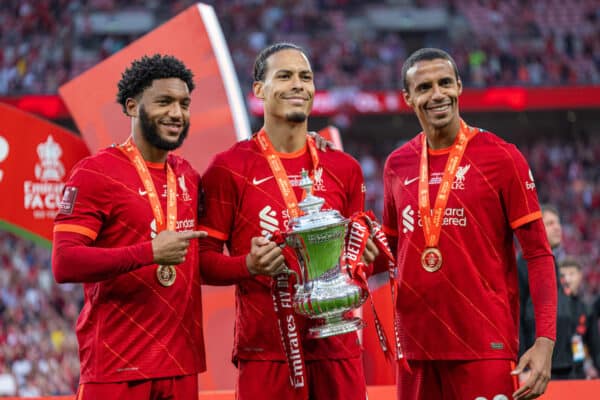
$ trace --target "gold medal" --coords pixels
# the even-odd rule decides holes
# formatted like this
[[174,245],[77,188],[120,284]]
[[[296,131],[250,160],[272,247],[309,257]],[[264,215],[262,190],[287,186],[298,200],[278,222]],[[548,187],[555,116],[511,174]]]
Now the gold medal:
[[[167,186],[166,190],[167,198],[167,207],[166,218],[161,205],[157,191],[149,171],[141,154],[133,142],[132,137],[129,137],[125,143],[118,147],[128,158],[135,168],[146,190],[148,199],[156,222],[156,233],[166,230],[175,231],[177,219],[177,185],[175,173],[170,165],[166,163]],[[162,286],[169,287],[175,282],[176,276],[176,267],[159,265],[156,270],[156,274],[158,281]]]
[[174,266],[168,265],[159,265],[156,270],[157,279],[162,286],[167,287],[172,286],[176,279],[176,270]]
[[467,126],[461,118],[460,128],[457,134],[456,142],[452,147],[448,156],[434,205],[433,210],[430,205],[428,155],[427,135],[422,132],[421,144],[422,144],[419,168],[418,199],[418,205],[421,218],[426,247],[423,252],[421,258],[422,267],[429,272],[434,272],[440,269],[442,265],[442,254],[438,248],[445,211],[450,195],[452,183],[457,175],[459,167],[469,141],[477,131]]
[[442,255],[439,249],[432,247],[427,247],[423,252],[421,258],[422,267],[429,272],[435,272],[441,268],[442,264]]

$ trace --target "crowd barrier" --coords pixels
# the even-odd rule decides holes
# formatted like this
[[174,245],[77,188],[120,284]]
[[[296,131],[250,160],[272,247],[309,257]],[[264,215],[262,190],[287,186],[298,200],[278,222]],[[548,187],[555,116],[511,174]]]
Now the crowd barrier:
[[[537,399],[546,400],[569,400],[573,399],[582,400],[597,400],[600,396],[600,379],[596,380],[589,380],[551,381],[545,394]],[[385,385],[368,387],[369,400],[396,400],[396,392],[394,386]],[[201,391],[199,394],[199,400],[234,400],[235,397],[233,391],[227,390],[220,390],[216,391]],[[33,398],[33,400],[75,400],[75,396],[62,396],[58,397],[45,397]],[[8,398],[3,398],[3,400],[21,400],[17,397],[10,397]],[[32,400],[32,398],[27,399]]]

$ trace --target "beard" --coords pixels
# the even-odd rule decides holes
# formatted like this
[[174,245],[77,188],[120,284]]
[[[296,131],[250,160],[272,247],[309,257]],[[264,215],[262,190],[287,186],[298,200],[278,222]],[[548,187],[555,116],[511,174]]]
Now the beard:
[[293,112],[285,115],[285,117],[288,122],[299,123],[305,122],[309,116],[305,113],[301,112]]
[[168,141],[159,136],[157,124],[149,118],[148,114],[145,111],[144,106],[141,106],[139,116],[141,132],[145,140],[155,147],[162,150],[171,151],[177,149],[182,145],[188,134],[189,128],[189,121],[184,124],[182,131],[175,142]]

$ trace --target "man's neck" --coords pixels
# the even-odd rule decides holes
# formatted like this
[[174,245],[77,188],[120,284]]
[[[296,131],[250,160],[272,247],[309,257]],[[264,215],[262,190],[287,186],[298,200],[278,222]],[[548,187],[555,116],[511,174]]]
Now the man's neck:
[[269,121],[265,120],[265,130],[272,144],[275,151],[282,153],[293,153],[303,148],[306,144],[307,124],[306,122],[302,123],[269,123]]
[[154,146],[147,141],[146,141],[141,132],[135,132],[132,134],[134,143],[138,149],[143,159],[148,162],[157,163],[165,163],[168,155],[168,151],[166,150],[160,149]]
[[453,145],[457,135],[460,129],[460,121],[457,119],[456,121],[442,128],[438,129],[432,127],[428,127],[425,131],[429,148],[435,150],[444,149],[449,147]]

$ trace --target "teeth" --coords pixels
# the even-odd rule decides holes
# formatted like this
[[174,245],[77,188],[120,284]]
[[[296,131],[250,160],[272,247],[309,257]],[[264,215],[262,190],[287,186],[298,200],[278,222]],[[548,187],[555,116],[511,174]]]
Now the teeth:
[[446,109],[449,108],[449,105],[443,105],[441,106],[428,108],[431,110],[437,111],[441,111]]

